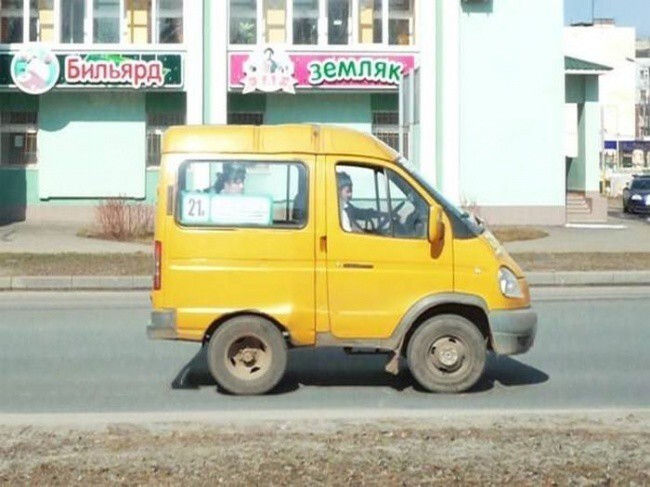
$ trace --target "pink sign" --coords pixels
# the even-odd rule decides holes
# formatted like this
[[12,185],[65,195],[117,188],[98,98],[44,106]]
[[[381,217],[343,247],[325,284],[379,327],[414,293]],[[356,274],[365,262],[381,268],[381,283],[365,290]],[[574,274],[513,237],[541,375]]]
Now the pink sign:
[[[281,91],[293,92],[293,87],[300,88],[342,88],[347,89],[394,88],[398,86],[404,75],[412,71],[415,64],[415,55],[410,55],[370,53],[366,54],[336,53],[295,53],[287,54],[279,50],[273,51],[266,48],[265,64],[259,63],[260,56],[258,51],[247,53],[229,53],[229,84],[231,88],[243,88],[244,92],[250,92],[256,89],[262,91]],[[277,66],[283,67],[272,73],[268,66]],[[271,54],[283,62],[275,62],[274,58],[268,59]],[[289,83],[291,88],[287,89]]]

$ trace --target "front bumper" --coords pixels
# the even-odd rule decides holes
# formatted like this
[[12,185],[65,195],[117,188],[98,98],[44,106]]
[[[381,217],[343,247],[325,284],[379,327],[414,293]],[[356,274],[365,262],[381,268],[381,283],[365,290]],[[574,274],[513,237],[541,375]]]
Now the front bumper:
[[155,310],[151,312],[151,320],[149,326],[147,326],[147,337],[150,339],[175,340],[179,338],[176,326],[176,311],[172,309],[168,310]]
[[510,310],[501,310],[491,312],[489,318],[492,337],[493,350],[498,354],[507,355],[512,355],[524,353],[532,347],[536,333],[537,323],[537,314],[530,306],[529,308]]
[[641,201],[635,201],[629,200],[627,206],[629,211],[635,213],[646,214],[650,213],[650,206],[646,202],[645,198]]

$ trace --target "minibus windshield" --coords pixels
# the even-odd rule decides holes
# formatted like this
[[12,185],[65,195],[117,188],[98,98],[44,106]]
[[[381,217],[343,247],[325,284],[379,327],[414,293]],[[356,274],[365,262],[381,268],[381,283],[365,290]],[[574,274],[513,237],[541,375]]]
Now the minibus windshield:
[[441,205],[452,221],[456,236],[476,236],[481,235],[485,230],[484,222],[472,214],[459,208],[449,201],[422,176],[414,165],[404,157],[400,157],[397,161],[400,165],[405,170]]

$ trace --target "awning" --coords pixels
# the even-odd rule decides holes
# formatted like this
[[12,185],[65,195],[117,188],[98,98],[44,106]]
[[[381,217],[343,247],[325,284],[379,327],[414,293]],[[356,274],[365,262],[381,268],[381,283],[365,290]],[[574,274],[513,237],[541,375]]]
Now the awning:
[[569,56],[565,56],[565,70],[566,74],[577,75],[598,75],[605,74],[614,68],[600,64],[599,64]]

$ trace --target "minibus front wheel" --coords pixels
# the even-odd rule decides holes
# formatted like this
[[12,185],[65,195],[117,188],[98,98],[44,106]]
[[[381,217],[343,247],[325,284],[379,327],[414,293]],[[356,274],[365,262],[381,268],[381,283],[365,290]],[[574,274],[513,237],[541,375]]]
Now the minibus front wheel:
[[419,326],[409,341],[407,349],[407,359],[412,375],[422,387],[432,392],[441,392],[446,393],[466,391],[478,381],[484,370],[486,358],[486,346],[485,339],[482,334],[472,322],[461,316],[450,314],[433,316]]
[[240,395],[252,395],[263,394],[273,389],[283,377],[287,363],[287,346],[284,338],[276,326],[267,320],[258,316],[237,316],[220,325],[212,335],[208,343],[207,355],[210,372],[218,384],[228,392]]

